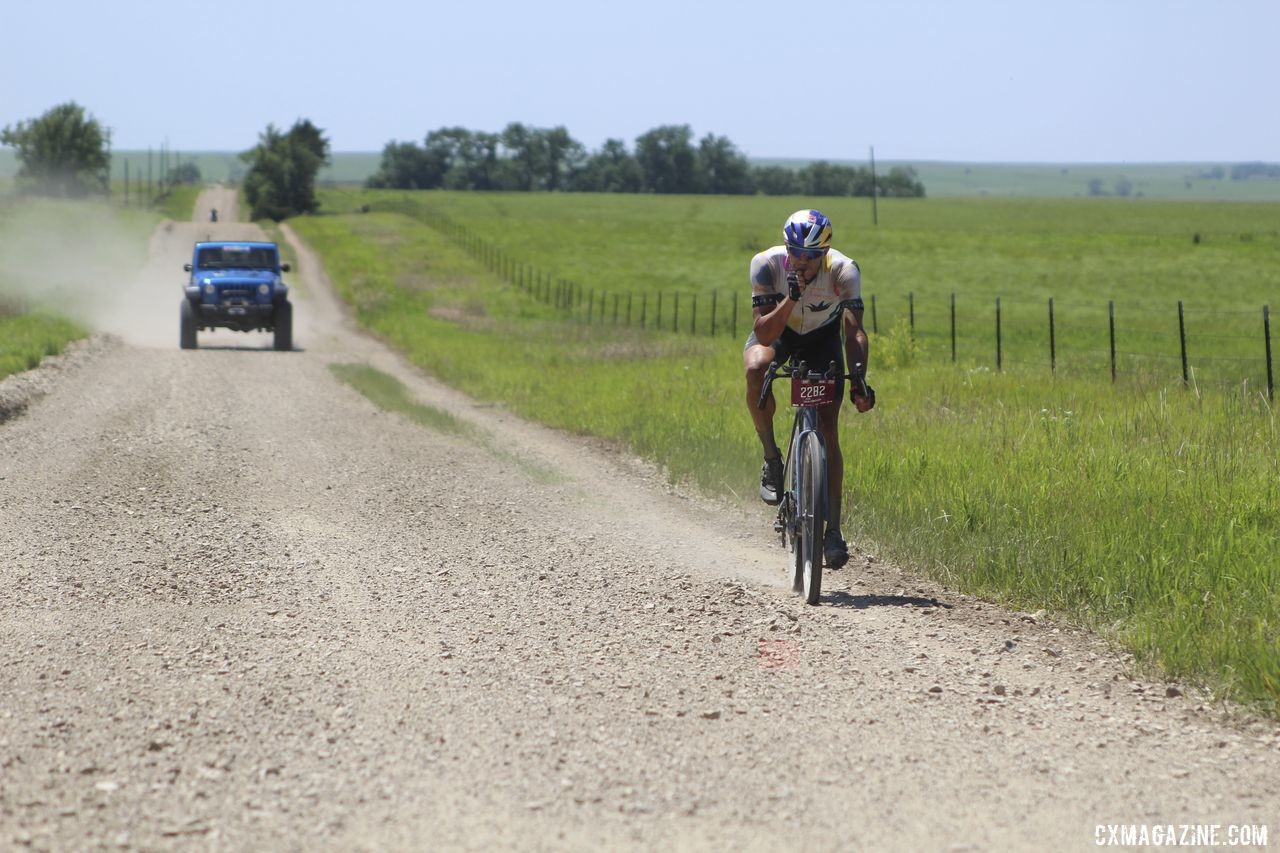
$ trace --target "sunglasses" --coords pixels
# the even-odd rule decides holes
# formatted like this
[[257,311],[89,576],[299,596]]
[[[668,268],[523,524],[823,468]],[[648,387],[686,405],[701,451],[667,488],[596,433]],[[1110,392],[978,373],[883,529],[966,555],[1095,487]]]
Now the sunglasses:
[[798,259],[814,259],[822,257],[826,253],[826,249],[801,249],[788,246],[786,250],[789,256]]

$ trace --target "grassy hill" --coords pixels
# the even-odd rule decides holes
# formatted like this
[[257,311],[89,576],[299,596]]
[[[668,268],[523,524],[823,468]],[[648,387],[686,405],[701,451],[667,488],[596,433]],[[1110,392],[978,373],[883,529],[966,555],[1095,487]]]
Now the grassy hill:
[[[1122,197],[1206,201],[1280,201],[1280,179],[1230,180],[1231,163],[1121,163],[1117,164],[977,163],[931,161],[878,161],[877,168],[884,173],[895,166],[915,167],[930,197],[1042,197],[1049,198]],[[324,185],[360,184],[379,167],[380,152],[335,152],[331,164],[320,172],[319,180]],[[246,167],[236,152],[176,152],[183,162],[194,161],[206,181],[235,181],[243,175]],[[148,151],[116,151],[114,157],[113,178],[122,179],[125,161],[129,162],[131,176],[146,175]],[[19,165],[12,149],[0,149],[0,181],[16,174]],[[802,160],[757,159],[758,165],[775,164],[798,168],[810,161]],[[158,153],[151,152],[153,178],[159,173]],[[862,166],[863,161],[841,161]]]

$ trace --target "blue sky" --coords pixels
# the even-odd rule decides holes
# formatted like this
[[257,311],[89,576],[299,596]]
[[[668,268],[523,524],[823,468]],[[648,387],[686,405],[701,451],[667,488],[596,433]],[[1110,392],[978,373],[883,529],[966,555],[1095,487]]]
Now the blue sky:
[[627,141],[660,124],[690,124],[696,136],[722,134],[750,157],[864,159],[873,144],[879,159],[1014,162],[1280,161],[1280,114],[1274,89],[1280,80],[1279,0],[1222,0],[1214,4],[1166,0],[808,2],[680,2],[653,0],[628,5],[570,0],[477,3],[383,0],[336,4],[323,0],[230,0],[190,4],[117,0],[72,11],[58,3],[17,3],[6,9],[0,65],[0,126],[36,116],[55,104],[75,99],[113,130],[118,149],[167,145],[176,150],[243,150],[269,122],[284,126],[303,116],[325,129],[336,151],[380,150],[388,140],[417,140],[443,125],[496,132],[513,120],[540,127],[563,126],[592,151],[610,137]]

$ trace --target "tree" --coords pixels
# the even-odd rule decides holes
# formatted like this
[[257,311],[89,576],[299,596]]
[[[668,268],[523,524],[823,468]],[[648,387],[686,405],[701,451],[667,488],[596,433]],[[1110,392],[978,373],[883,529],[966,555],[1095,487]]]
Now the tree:
[[444,177],[444,187],[449,189],[472,190],[492,190],[500,188],[502,170],[498,155],[501,139],[499,135],[492,133],[463,131],[463,135],[459,136],[454,161]]
[[636,139],[636,157],[644,176],[646,190],[657,193],[695,193],[700,191],[697,153],[692,145],[692,131],[688,125],[668,125],[654,128]]
[[329,162],[329,144],[322,131],[309,121],[299,119],[287,133],[283,133],[270,124],[261,135],[257,147],[241,154],[241,159],[250,165],[244,181],[244,194],[251,207],[251,218],[268,218],[279,221],[290,216],[317,211],[319,205],[315,193],[315,182],[319,169]]
[[18,158],[23,162],[18,175],[19,184],[23,191],[44,195],[75,197],[108,192],[110,158],[107,134],[98,121],[75,102],[68,102],[52,108],[38,118],[5,127],[0,134],[0,144],[16,148]]
[[824,159],[809,164],[799,170],[798,177],[805,194],[815,196],[848,196],[854,194],[854,186],[857,176],[855,168],[830,163]]
[[446,167],[439,157],[413,142],[398,143],[393,141],[386,144],[383,150],[381,163],[377,172],[366,180],[366,186],[373,188],[419,189],[437,188],[441,186]]
[[700,141],[698,152],[699,172],[703,182],[702,191],[714,194],[752,194],[755,188],[751,178],[751,171],[747,158],[739,152],[728,138],[709,134]]
[[644,175],[638,162],[627,150],[625,142],[619,139],[607,139],[599,152],[588,157],[572,171],[567,181],[569,189],[577,191],[600,192],[641,192],[644,186]]
[[201,182],[202,176],[198,166],[191,161],[177,165],[169,170],[166,181],[170,185],[194,185]]
[[581,143],[571,137],[566,128],[562,126],[557,126],[543,132],[546,150],[546,189],[553,191],[561,189],[567,177],[586,157],[586,149]]
[[752,181],[759,192],[766,195],[801,195],[802,190],[798,176],[795,170],[782,166],[772,165],[768,166],[755,167],[752,171]]
[[[923,198],[925,194],[924,184],[919,180],[915,167],[894,166],[880,182],[878,187],[880,195],[886,197],[912,197]],[[861,196],[865,193],[854,193]]]

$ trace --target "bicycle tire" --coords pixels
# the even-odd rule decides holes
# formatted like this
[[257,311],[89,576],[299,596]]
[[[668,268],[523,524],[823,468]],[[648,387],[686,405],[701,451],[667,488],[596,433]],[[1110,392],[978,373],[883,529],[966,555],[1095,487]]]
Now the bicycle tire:
[[826,471],[825,448],[818,432],[809,432],[802,437],[798,466],[799,480],[797,516],[798,550],[803,553],[797,567],[801,592],[808,604],[815,605],[820,602],[823,560],[822,537],[825,525]]

